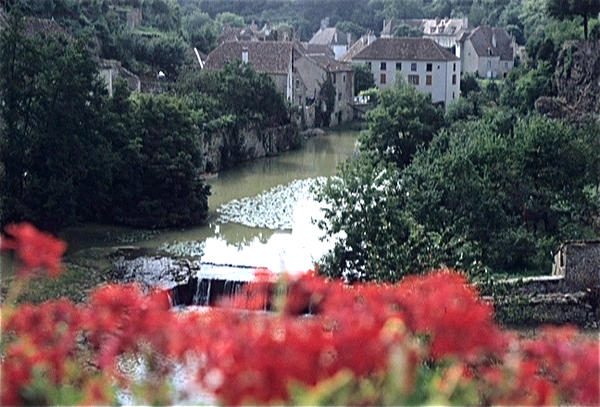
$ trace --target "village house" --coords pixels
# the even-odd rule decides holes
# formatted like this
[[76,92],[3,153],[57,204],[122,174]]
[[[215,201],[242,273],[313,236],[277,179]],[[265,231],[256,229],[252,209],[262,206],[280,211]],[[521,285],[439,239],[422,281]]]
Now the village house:
[[330,48],[333,52],[335,56],[335,59],[340,59],[346,52],[351,44],[351,35],[344,32],[334,27],[328,27],[329,19],[327,18],[321,21],[321,27],[317,33],[309,40],[309,44],[316,45],[324,45]]
[[378,38],[352,57],[352,62],[369,66],[374,76],[376,86],[380,89],[393,86],[400,77],[407,83],[414,85],[419,91],[431,94],[432,101],[446,107],[460,97],[460,81],[461,63],[460,59],[445,48],[439,45],[429,38]]
[[438,18],[434,19],[392,19],[388,21],[384,20],[381,35],[382,38],[390,38],[394,36],[395,28],[401,25],[407,25],[418,29],[423,32],[424,38],[430,38],[443,47],[456,50],[455,55],[460,56],[459,50],[457,50],[459,40],[464,33],[469,29],[468,17],[454,19],[446,18],[442,19]]
[[353,114],[351,103],[352,103],[354,94],[354,82],[353,69],[351,64],[336,60],[333,52],[327,45],[317,45],[308,43],[304,45],[304,52],[302,57],[296,62],[295,67],[306,87],[306,105],[316,104],[315,108],[320,109],[322,113],[326,107],[319,98],[322,85],[329,77],[335,90],[334,106],[331,110],[331,116],[327,119],[330,125],[333,125],[352,120]]
[[516,39],[503,28],[485,26],[474,28],[469,27],[468,17],[455,19],[410,19],[404,20],[398,19],[384,20],[381,38],[392,38],[396,28],[401,25],[407,25],[422,31],[424,38],[430,38],[443,47],[450,49],[461,61],[461,72],[468,73],[475,73],[482,78],[505,78],[508,71],[514,67],[517,53]]
[[301,45],[293,42],[275,41],[231,41],[220,45],[208,55],[203,68],[212,71],[222,70],[226,64],[237,59],[243,62],[252,64],[253,68],[260,73],[267,73],[273,80],[278,90],[285,96],[286,100],[293,104],[298,98],[297,92],[302,88],[294,86],[297,75],[293,72],[294,60],[301,56]]
[[482,78],[505,78],[508,72],[514,67],[517,48],[515,38],[508,33],[504,28],[482,26],[469,33],[465,33],[460,40],[460,53],[462,72],[475,73]]
[[260,73],[267,73],[273,80],[277,88],[291,105],[299,108],[303,124],[309,127],[314,126],[316,116],[315,109],[325,109],[320,96],[321,86],[330,75],[335,88],[335,104],[332,110],[331,117],[324,121],[331,125],[340,123],[352,119],[351,107],[347,104],[353,99],[353,71],[350,64],[340,62],[335,60],[332,52],[328,48],[323,46],[303,45],[299,42],[281,41],[255,41],[233,41],[221,44],[209,54],[204,63],[204,69],[215,71],[223,69],[227,63],[232,62],[237,59],[252,65],[255,70]]

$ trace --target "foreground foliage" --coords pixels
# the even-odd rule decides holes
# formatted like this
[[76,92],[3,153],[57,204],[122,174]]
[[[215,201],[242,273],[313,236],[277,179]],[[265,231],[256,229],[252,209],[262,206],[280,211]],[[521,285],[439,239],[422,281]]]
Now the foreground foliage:
[[[597,405],[600,401],[600,360],[598,343],[568,327],[546,329],[539,338],[525,339],[502,329],[493,321],[493,306],[479,298],[477,292],[460,273],[444,269],[422,277],[407,277],[398,285],[350,284],[327,280],[310,273],[294,278],[286,276],[274,282],[272,274],[263,272],[238,295],[216,307],[203,311],[173,312],[167,291],[144,292],[135,285],[106,285],[95,290],[87,304],[80,307],[65,299],[13,308],[11,302],[19,292],[15,285],[2,308],[2,405],[45,404],[116,404],[118,389],[132,389],[139,402],[171,405],[182,397],[170,390],[170,374],[180,367],[192,372],[189,393],[194,385],[213,395],[220,404],[377,405],[435,404],[482,405],[537,405],[560,404]],[[14,251],[20,259],[19,281],[22,285],[30,274],[46,270],[54,274],[65,245],[27,224],[11,225],[0,243],[1,249]],[[133,357],[143,366],[146,373],[132,380],[123,372],[123,363]]]

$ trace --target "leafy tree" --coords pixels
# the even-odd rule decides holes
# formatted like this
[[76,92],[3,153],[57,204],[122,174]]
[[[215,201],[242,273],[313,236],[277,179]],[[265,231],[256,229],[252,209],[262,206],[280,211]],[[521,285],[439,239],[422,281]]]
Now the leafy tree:
[[600,11],[600,0],[547,0],[546,5],[547,11],[550,16],[560,19],[560,20],[574,16],[580,16],[583,18],[584,34],[584,38],[588,40],[588,20],[590,16],[597,16]]
[[9,26],[3,31],[1,41],[0,83],[2,120],[5,124],[2,130],[0,151],[5,173],[5,180],[2,184],[2,201],[4,206],[2,223],[25,219],[33,221],[44,227],[54,229],[96,216],[103,211],[109,199],[112,157],[110,147],[101,133],[102,115],[106,92],[98,74],[98,69],[83,40],[73,42],[59,36],[43,38],[24,35],[23,17],[11,13]]
[[461,78],[460,85],[461,96],[467,97],[471,92],[476,92],[480,90],[479,84],[474,74],[465,73]]
[[363,64],[353,64],[354,72],[354,84],[355,96],[361,93],[362,91],[376,87],[373,74],[367,65]]
[[352,21],[338,21],[335,26],[335,27],[344,32],[352,34],[351,35],[352,42],[357,40],[366,33],[367,29],[364,27]]
[[421,37],[423,36],[423,32],[419,29],[415,27],[406,24],[402,24],[400,25],[399,25],[395,28],[393,33],[394,37]]
[[335,278],[343,277],[349,280],[379,280],[396,281],[406,272],[410,272],[406,245],[410,238],[410,221],[402,211],[402,195],[399,190],[398,171],[393,165],[388,167],[382,163],[375,165],[370,160],[363,158],[347,162],[341,166],[338,177],[331,178],[323,185],[318,197],[325,203],[325,219],[319,223],[319,227],[325,231],[327,236],[336,239],[335,248],[320,262],[320,273]]
[[119,155],[119,173],[116,178],[113,216],[118,222],[139,227],[173,227],[202,223],[207,216],[209,188],[198,179],[196,169],[200,167],[201,152],[197,139],[198,129],[192,113],[182,101],[170,96],[162,95],[158,96],[140,95],[134,99],[132,104],[129,108],[121,102],[115,102],[114,107],[121,106],[125,109],[131,109],[130,119],[132,127],[120,144]]
[[334,112],[336,95],[336,88],[330,75],[328,75],[324,82],[321,85],[318,97],[318,106],[315,120],[317,126],[321,126],[328,127],[330,123],[332,113]]
[[216,21],[221,24],[221,26],[229,25],[233,27],[241,28],[245,28],[245,25],[243,17],[227,11],[216,15]]
[[170,79],[177,78],[185,59],[185,53],[188,47],[184,40],[178,35],[166,34],[155,37],[148,45],[148,50],[147,61],[158,70],[163,70]]
[[395,163],[400,168],[405,167],[411,160],[413,155],[419,146],[426,146],[436,133],[444,125],[444,115],[443,110],[432,103],[430,95],[419,92],[414,86],[406,85],[402,85],[398,87],[376,90],[374,94],[378,103],[377,107],[367,113],[366,118],[370,128],[361,138],[363,150],[372,154],[376,162],[382,160]]

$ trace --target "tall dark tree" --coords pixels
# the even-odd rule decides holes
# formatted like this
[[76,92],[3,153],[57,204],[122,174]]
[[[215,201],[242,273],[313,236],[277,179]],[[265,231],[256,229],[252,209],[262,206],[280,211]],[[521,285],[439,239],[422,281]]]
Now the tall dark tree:
[[0,92],[3,103],[1,109],[4,124],[1,134],[1,156],[5,169],[5,180],[2,184],[3,221],[27,219],[47,228],[57,228],[97,214],[108,201],[108,191],[110,184],[110,147],[101,133],[101,119],[106,92],[98,74],[98,69],[84,41],[75,42],[59,35],[43,37],[25,33],[26,20],[11,14],[9,26],[4,30],[0,43],[2,54],[0,65]]
[[586,41],[588,38],[588,20],[590,16],[598,15],[600,12],[600,0],[547,0],[546,5],[547,10],[550,16],[557,18],[561,20],[575,16],[580,16],[583,18],[584,30],[584,34]]

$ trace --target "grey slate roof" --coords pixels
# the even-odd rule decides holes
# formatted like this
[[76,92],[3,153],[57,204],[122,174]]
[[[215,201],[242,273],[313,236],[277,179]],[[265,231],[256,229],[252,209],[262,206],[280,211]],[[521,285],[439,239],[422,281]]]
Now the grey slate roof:
[[209,54],[206,60],[205,69],[212,70],[218,70],[223,69],[226,63],[231,62],[237,59],[242,59],[242,52],[246,49],[248,52],[248,62],[252,64],[254,68],[257,72],[264,72],[274,74],[287,74],[292,56],[294,45],[292,42],[266,41],[234,41],[221,44]]
[[309,44],[334,45],[348,45],[347,34],[340,30],[331,26],[330,28],[321,29],[309,40]]
[[352,60],[403,60],[426,61],[448,61],[459,60],[459,58],[449,51],[428,38],[378,38],[378,39],[354,56]]
[[[500,28],[485,26],[481,26],[474,30],[466,39],[470,40],[478,56],[499,56],[501,60],[513,60],[513,56],[512,41],[510,36],[504,28]],[[496,38],[496,46],[493,45],[493,41],[492,39],[495,34]]]

